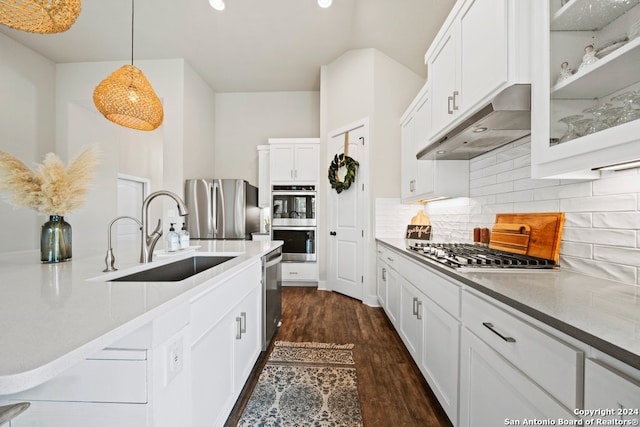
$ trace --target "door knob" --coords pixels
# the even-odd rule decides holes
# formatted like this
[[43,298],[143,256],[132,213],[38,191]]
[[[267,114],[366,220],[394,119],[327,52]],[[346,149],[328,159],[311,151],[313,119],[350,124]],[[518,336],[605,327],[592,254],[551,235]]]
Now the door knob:
[[331,236],[335,236],[338,234],[334,231],[331,231],[330,234]]

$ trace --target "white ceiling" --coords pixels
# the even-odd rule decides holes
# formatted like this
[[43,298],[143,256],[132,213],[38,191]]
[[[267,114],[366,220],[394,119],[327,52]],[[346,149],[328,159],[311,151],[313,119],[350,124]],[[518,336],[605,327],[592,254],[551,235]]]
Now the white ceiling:
[[[335,0],[329,9],[319,8],[315,0],[227,0],[224,12],[212,9],[207,0],[136,0],[135,5],[135,59],[155,59],[184,58],[216,92],[295,91],[319,90],[320,66],[329,63],[348,50],[359,48],[375,48],[426,78],[426,67],[423,62],[424,53],[456,0]],[[72,28],[65,33],[50,35],[30,34],[0,25],[0,31],[57,63],[122,60],[128,63],[131,53],[131,0],[83,0],[81,14]]]

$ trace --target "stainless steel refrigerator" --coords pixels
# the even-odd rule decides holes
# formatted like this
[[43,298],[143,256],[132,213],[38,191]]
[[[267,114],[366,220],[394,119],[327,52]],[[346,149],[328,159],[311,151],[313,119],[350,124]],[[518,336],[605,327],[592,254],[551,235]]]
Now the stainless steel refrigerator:
[[187,229],[192,239],[251,239],[251,233],[260,231],[260,211],[257,205],[258,197],[258,188],[241,179],[190,179],[185,181],[185,199],[189,212],[186,218]]

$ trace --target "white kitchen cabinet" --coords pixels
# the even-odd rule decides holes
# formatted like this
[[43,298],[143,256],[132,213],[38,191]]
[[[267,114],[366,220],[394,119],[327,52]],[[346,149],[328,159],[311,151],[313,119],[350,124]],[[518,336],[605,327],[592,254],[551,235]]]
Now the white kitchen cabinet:
[[[576,420],[574,413],[561,405],[539,386],[467,328],[463,328],[461,340],[460,393],[460,421],[458,425],[462,427],[511,425],[522,425],[523,419],[534,420]],[[509,424],[507,420],[514,420],[520,422]]]
[[[579,70],[585,47],[591,43],[597,50],[627,35],[632,24],[640,20],[640,6],[638,1],[620,2],[594,2],[587,0],[571,0],[561,7],[560,2],[535,1],[533,11],[534,31],[533,35],[532,120],[532,177],[537,178],[554,178],[558,177],[594,179],[600,175],[591,169],[640,159],[640,119],[618,124],[606,119],[604,129],[588,134],[586,124],[579,125],[573,139],[566,138],[568,126],[560,120],[577,114],[600,123],[594,115],[583,110],[596,105],[608,103],[613,107],[622,107],[622,103],[611,98],[622,93],[640,89],[640,38],[635,38],[587,67]],[[558,81],[561,64],[566,61],[577,72],[562,81]]]
[[409,282],[404,278],[400,276],[400,300],[401,304],[400,315],[400,335],[406,347],[416,363],[420,363],[422,349],[423,315],[422,317],[424,295],[420,292]]
[[193,376],[191,385],[192,398],[193,426],[222,426],[226,420],[256,361],[261,349],[260,337],[261,325],[259,316],[261,315],[261,265],[258,261],[222,285],[199,297],[191,303],[192,326],[191,359]]
[[383,260],[383,256],[385,252],[381,248],[379,244],[377,247],[376,272],[376,293],[380,306],[384,308],[387,304],[387,281],[388,267]]
[[425,61],[428,67],[431,90],[431,129],[429,133],[431,141],[438,139],[451,128],[465,119],[476,110],[486,104],[503,89],[513,84],[530,83],[530,9],[532,0],[497,0],[488,2],[480,0],[467,0],[457,2],[426,54]]
[[386,277],[382,286],[386,286],[386,300],[385,311],[445,411],[454,425],[457,421],[458,406],[458,373],[460,322],[458,318],[460,309],[460,286],[446,279],[402,255],[378,244],[378,272],[384,272]]
[[282,262],[282,282],[283,286],[310,285],[317,285],[319,278],[318,262]]
[[288,184],[294,183],[299,184],[317,185],[319,178],[319,138],[272,138],[268,140],[270,147],[270,169],[271,185]]
[[383,288],[385,291],[384,298],[385,302],[382,306],[391,322],[398,331],[400,322],[401,288],[399,275],[396,270],[396,263],[398,259],[398,255],[394,252],[381,245],[378,245],[378,267],[384,278]]
[[262,208],[266,208],[271,206],[271,195],[270,172],[270,145],[258,145],[258,152],[259,175],[258,184],[258,206]]
[[631,425],[633,420],[640,420],[640,372],[635,370],[635,378],[625,373],[620,372],[600,361],[587,358],[585,364],[585,385],[584,406],[585,410],[597,410],[610,409],[608,413],[599,413],[594,417],[585,417],[597,420],[606,420],[610,422],[621,421],[618,425],[623,425],[624,421]]
[[430,126],[430,101],[429,86],[425,85],[410,105],[401,120],[401,196],[403,203],[426,201],[440,198],[463,197],[469,197],[469,162],[465,160],[447,160],[443,161],[425,160],[417,160],[416,153],[427,143]]
[[469,291],[464,291],[462,297],[462,318],[465,328],[490,345],[494,351],[498,353],[567,408],[572,409],[582,406],[583,397],[578,388],[582,378],[584,355],[582,351],[502,309],[500,305],[480,297]]
[[444,310],[430,298],[425,298],[423,304],[423,332],[421,358],[418,364],[420,369],[442,407],[445,411],[454,425],[457,425],[458,407],[458,395],[459,345],[461,325],[460,321]]

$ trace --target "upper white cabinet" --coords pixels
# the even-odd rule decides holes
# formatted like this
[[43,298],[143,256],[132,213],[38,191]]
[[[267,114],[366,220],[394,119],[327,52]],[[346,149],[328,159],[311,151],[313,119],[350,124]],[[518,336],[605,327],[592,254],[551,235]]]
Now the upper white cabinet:
[[415,155],[426,143],[428,139],[431,120],[431,100],[428,82],[420,91],[403,115],[401,122],[401,196],[403,202],[408,203],[448,197],[467,197],[469,189],[468,170],[468,161],[448,161],[418,160]]
[[259,174],[258,197],[258,206],[262,208],[270,207],[271,203],[270,169],[270,145],[258,145],[258,152]]
[[530,14],[531,0],[467,0],[457,2],[425,56],[425,61],[428,67],[432,98],[431,105],[431,129],[429,133],[429,140],[437,139],[480,107],[486,104],[501,90],[513,84],[530,83],[530,35],[531,19]]
[[[537,1],[534,5],[533,51],[532,132],[532,174],[534,178],[558,177],[581,178],[596,178],[598,174],[590,171],[594,168],[640,159],[640,122],[636,108],[640,100],[619,96],[640,89],[640,37],[633,37],[640,24],[640,8],[638,0],[625,1],[605,0],[595,2],[587,0],[571,0],[561,7],[559,1]],[[596,60],[583,61],[593,57],[585,50],[589,44],[593,46]],[[564,61],[573,72],[564,72],[561,80],[561,67]]]
[[272,138],[268,140],[270,147],[270,175],[272,184],[291,183],[305,183],[315,185],[319,178],[319,138],[294,138],[288,139]]

